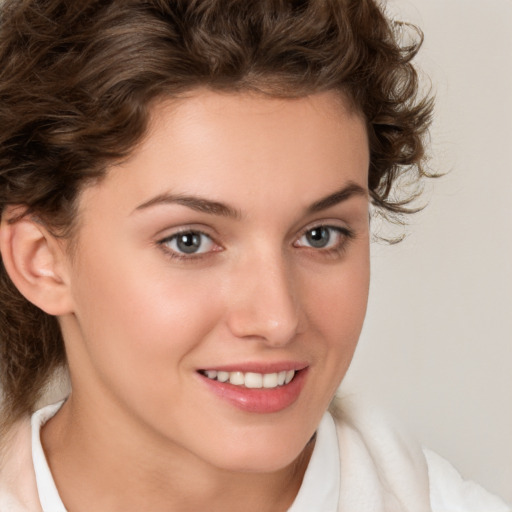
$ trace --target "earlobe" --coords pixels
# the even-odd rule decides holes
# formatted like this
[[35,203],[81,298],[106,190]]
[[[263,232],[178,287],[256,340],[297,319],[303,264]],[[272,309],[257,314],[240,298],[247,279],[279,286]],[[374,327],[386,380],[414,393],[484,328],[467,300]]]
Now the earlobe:
[[28,300],[48,314],[58,316],[71,312],[72,308],[71,298],[66,273],[66,257],[64,249],[57,239],[38,221],[28,216],[9,222],[9,210],[3,213],[0,229],[0,247],[3,263],[9,276],[22,295]]

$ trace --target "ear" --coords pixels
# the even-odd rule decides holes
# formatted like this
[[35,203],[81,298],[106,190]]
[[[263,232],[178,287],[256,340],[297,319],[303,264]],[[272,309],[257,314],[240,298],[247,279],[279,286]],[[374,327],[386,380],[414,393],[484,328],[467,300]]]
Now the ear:
[[[60,316],[72,312],[72,303],[67,274],[68,259],[63,243],[50,233],[41,223],[29,216],[15,217],[20,212],[20,207],[7,207],[3,213],[0,228],[0,250],[5,268],[9,276],[21,294],[29,301],[50,315]],[[10,223],[8,219],[14,219]]]

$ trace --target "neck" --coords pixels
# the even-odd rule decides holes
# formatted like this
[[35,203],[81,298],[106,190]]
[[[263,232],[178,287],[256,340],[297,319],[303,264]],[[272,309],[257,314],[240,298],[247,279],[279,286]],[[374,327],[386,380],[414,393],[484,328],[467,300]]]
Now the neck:
[[246,512],[286,511],[292,503],[300,487],[314,445],[310,442],[295,461],[286,467],[270,472],[240,472],[214,467],[186,450],[153,433],[144,432],[129,421],[118,422],[115,415],[100,415],[98,411],[90,411],[71,396],[59,412],[43,428],[41,435],[43,446],[59,493],[68,512],[81,512],[96,510],[107,512],[151,510],[155,512],[211,510],[211,512],[242,509]]

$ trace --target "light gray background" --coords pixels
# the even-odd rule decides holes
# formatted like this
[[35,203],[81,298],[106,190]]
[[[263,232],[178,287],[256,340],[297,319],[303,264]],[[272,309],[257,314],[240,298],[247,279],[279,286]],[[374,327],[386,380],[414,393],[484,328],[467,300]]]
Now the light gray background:
[[408,425],[421,442],[449,459],[466,478],[474,479],[512,504],[512,0],[391,0],[387,7],[395,16],[418,24],[425,32],[425,43],[418,61],[431,79],[437,94],[437,108],[432,136],[434,157],[432,167],[450,174],[430,184],[430,203],[426,210],[413,218],[407,230],[408,238],[397,246],[373,245],[371,290],[368,317],[354,362],[346,381],[347,388],[383,404]]

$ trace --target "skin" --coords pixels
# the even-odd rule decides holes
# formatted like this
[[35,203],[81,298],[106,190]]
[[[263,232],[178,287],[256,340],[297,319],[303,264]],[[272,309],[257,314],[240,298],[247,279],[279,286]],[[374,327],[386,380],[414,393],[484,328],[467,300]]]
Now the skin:
[[[71,306],[60,319],[68,355],[73,392],[58,414],[42,429],[42,442],[59,491],[68,511],[223,511],[243,507],[244,511],[286,511],[299,489],[313,446],[310,441],[353,357],[365,313],[369,282],[368,179],[369,152],[364,120],[333,91],[298,99],[275,99],[251,94],[222,94],[201,90],[179,101],[156,104],[147,136],[128,160],[110,169],[104,180],[84,190],[79,201],[78,232],[72,257],[65,259],[65,281]],[[250,362],[274,363],[283,361],[299,362],[308,368],[303,389],[293,405],[269,414],[244,411],[211,392],[197,370]],[[202,231],[200,251],[185,257],[177,251],[176,231]],[[225,205],[229,212],[198,211],[196,203],[179,204],[161,195],[201,197]],[[319,226],[328,226],[329,243],[324,247],[313,247],[306,235]],[[325,205],[310,206],[347,187],[353,191]]]

